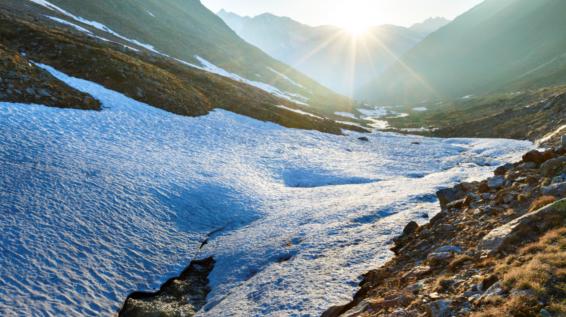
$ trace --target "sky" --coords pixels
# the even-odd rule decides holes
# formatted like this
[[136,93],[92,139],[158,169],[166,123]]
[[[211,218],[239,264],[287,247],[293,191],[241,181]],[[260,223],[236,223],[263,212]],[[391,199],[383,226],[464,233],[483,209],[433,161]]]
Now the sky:
[[347,28],[357,28],[385,24],[408,26],[424,20],[429,17],[441,16],[452,19],[483,1],[484,0],[201,0],[204,5],[214,12],[224,9],[243,15],[252,16],[267,12],[277,15],[290,17],[300,22],[314,26],[331,24]]

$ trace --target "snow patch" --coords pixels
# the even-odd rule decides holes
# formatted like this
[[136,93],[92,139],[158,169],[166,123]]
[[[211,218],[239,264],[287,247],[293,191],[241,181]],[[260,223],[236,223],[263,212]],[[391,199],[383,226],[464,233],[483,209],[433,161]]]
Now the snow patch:
[[270,67],[267,67],[268,69],[269,70],[281,77],[290,83],[299,88],[305,88],[302,85],[294,81],[284,74],[279,72],[276,70]]
[[[45,315],[86,316],[115,314],[128,293],[139,290],[154,290],[170,277],[175,276],[195,257],[214,256],[217,261],[210,278],[212,290],[206,307],[198,316],[259,316],[318,315],[329,306],[348,301],[357,289],[359,276],[387,260],[391,255],[388,249],[391,238],[400,233],[407,221],[422,219],[423,213],[433,216],[439,208],[432,198],[436,190],[464,180],[476,180],[489,176],[495,166],[516,159],[533,145],[528,142],[504,140],[434,139],[379,132],[341,136],[287,128],[220,110],[201,117],[181,117],[141,103],[91,82],[70,77],[47,66],[42,67],[67,84],[100,100],[104,107],[102,112],[52,108],[36,105],[0,103],[0,198],[0,310],[7,315]],[[207,233],[225,228],[200,251],[200,246]],[[358,136],[368,136],[371,142],[359,142]]]
[[298,109],[291,108],[283,105],[277,105],[278,108],[284,109],[288,111],[294,112],[299,114],[308,116],[323,120],[324,120],[324,118],[314,114]]

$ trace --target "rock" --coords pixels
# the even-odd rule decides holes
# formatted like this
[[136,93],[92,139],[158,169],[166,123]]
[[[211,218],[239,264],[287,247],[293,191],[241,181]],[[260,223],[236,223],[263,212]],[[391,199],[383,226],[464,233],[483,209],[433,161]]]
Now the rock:
[[566,224],[566,199],[562,199],[544,207],[524,215],[506,224],[494,229],[489,233],[480,241],[478,249],[485,253],[492,254],[500,251],[510,246],[513,246],[522,242],[529,241],[537,237],[551,228]]
[[447,252],[458,253],[458,254],[462,253],[462,249],[460,247],[451,245],[447,245],[440,247],[434,251],[437,253],[442,253]]
[[549,311],[543,308],[539,312],[540,317],[552,317],[552,316]]
[[414,221],[412,221],[407,224],[403,231],[403,235],[406,236],[410,235],[417,231],[417,230],[419,227],[419,225]]
[[452,312],[450,307],[453,301],[442,299],[441,300],[437,300],[430,303],[426,305],[426,307],[427,315],[431,317],[448,317],[452,315]]
[[536,169],[538,165],[536,164],[538,163],[530,162],[526,162],[519,165],[519,168],[525,170],[532,169]]
[[541,172],[542,175],[548,177],[552,177],[561,172],[566,168],[566,156],[561,156],[563,157],[555,158],[551,159],[543,163],[540,168]]
[[566,196],[566,182],[561,182],[563,183],[557,183],[551,184],[542,188],[542,194],[547,195],[559,197]]
[[456,209],[462,208],[465,204],[466,200],[465,198],[463,199],[458,200],[448,203],[446,206],[447,209],[458,208]]
[[497,168],[494,172],[495,175],[498,176],[504,176],[507,172],[513,168],[513,164],[509,163],[506,164]]
[[562,148],[566,148],[566,135],[562,135],[561,138],[561,146]]
[[342,317],[353,317],[358,316],[361,314],[365,311],[366,311],[369,306],[369,304],[367,301],[363,300],[360,303],[351,309],[340,315]]
[[453,188],[443,189],[437,192],[436,194],[439,200],[440,205],[443,209],[446,208],[447,204],[451,202],[465,198],[465,193],[461,188],[460,186],[457,186]]
[[562,174],[557,176],[552,179],[551,184],[554,184],[566,182],[566,173],[564,173]]
[[419,278],[430,273],[431,271],[431,266],[426,266],[420,265],[415,267],[408,272],[403,275],[401,278],[405,280],[410,278],[413,277]]
[[491,189],[497,189],[503,187],[505,183],[505,178],[502,176],[494,176],[496,177],[489,178],[487,182],[487,186]]
[[531,162],[537,164],[537,165],[543,163],[544,161],[544,154],[536,150],[532,150],[522,156],[523,162]]
[[453,258],[454,254],[450,252],[433,252],[427,256],[427,261],[432,265],[438,265],[447,262],[449,259]]
[[478,191],[481,193],[486,193],[490,191],[490,187],[488,186],[487,181],[482,181],[479,186]]
[[369,139],[366,137],[359,137],[358,140],[365,142],[369,142]]

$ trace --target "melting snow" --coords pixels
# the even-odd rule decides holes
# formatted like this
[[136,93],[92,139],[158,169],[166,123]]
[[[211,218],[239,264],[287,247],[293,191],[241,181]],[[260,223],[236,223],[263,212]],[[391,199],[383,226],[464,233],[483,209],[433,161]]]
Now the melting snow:
[[303,110],[291,108],[283,105],[279,105],[276,107],[283,109],[300,114],[309,116],[320,119],[325,119],[321,117],[308,112],[303,111]]
[[[212,292],[202,316],[317,316],[327,307],[348,301],[356,289],[359,276],[387,260],[389,241],[411,220],[434,214],[437,209],[433,193],[438,189],[459,181],[487,177],[495,166],[513,159],[532,147],[532,143],[506,140],[436,139],[376,132],[368,136],[371,142],[360,142],[356,133],[340,136],[286,128],[220,110],[195,118],[177,116],[138,102],[90,82],[69,77],[48,67],[44,68],[71,86],[91,94],[104,104],[103,111],[84,111],[23,104],[0,103],[0,213],[0,312],[4,315],[110,315],[116,312],[129,292],[139,290],[154,290],[168,278],[176,275],[195,257],[215,256],[217,264],[211,275]],[[209,231],[226,228],[199,252],[198,247]]]
[[202,65],[202,69],[212,73],[238,81],[242,82],[260,89],[265,91],[271,94],[294,102],[303,105],[307,105],[304,101],[309,100],[306,97],[295,94],[284,92],[273,86],[262,82],[252,81],[244,78],[236,74],[230,72],[222,68],[217,66],[203,58],[199,56],[194,56]]
[[304,86],[294,81],[290,78],[284,74],[270,67],[268,67],[269,70],[281,77],[290,83],[294,85],[299,88],[304,88]]
[[353,114],[349,112],[335,112],[335,116],[336,115],[344,117],[353,119],[357,119],[357,117]]

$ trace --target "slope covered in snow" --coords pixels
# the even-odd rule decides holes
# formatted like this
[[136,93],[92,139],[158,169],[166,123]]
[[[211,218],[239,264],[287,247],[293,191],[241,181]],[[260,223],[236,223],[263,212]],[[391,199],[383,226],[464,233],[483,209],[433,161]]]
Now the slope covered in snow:
[[[350,300],[360,274],[389,258],[388,242],[409,219],[424,219],[436,210],[434,193],[437,189],[462,180],[484,177],[496,166],[533,147],[531,143],[505,140],[433,139],[376,132],[368,136],[371,142],[360,142],[358,134],[338,136],[309,131],[289,129],[220,110],[195,118],[178,116],[143,104],[90,82],[69,77],[44,65],[51,73],[66,83],[99,99],[105,108],[99,112],[49,108],[38,105],[0,103],[0,212],[0,313],[36,315],[108,315],[117,311],[128,293],[138,290],[154,290],[168,278],[176,275],[194,258],[213,255],[218,262],[210,277],[212,290],[202,316],[318,315],[329,305]],[[208,233],[222,229],[201,251],[199,247]]]

